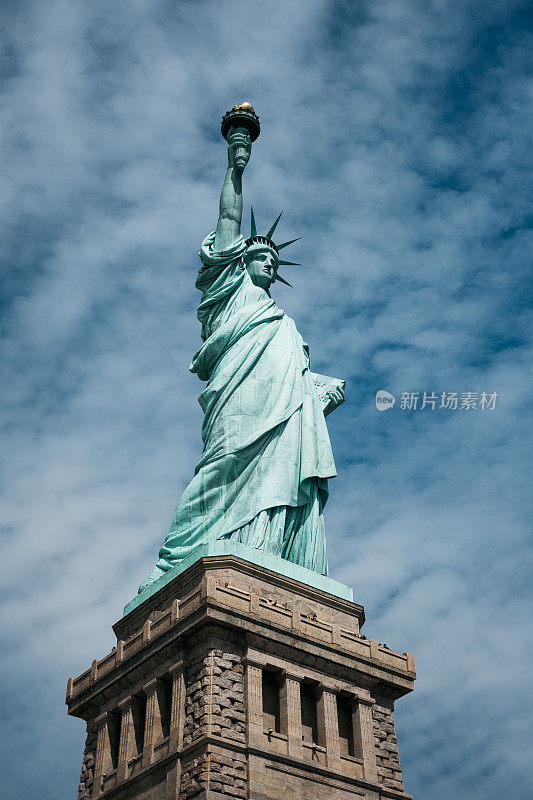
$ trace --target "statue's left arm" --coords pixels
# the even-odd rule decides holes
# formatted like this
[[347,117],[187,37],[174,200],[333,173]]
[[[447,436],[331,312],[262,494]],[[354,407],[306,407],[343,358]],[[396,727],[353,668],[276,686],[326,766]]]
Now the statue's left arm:
[[242,173],[249,159],[251,151],[251,144],[250,135],[245,128],[232,128],[228,135],[228,166],[220,197],[219,216],[215,234],[214,249],[220,251],[232,244],[239,236],[242,216]]

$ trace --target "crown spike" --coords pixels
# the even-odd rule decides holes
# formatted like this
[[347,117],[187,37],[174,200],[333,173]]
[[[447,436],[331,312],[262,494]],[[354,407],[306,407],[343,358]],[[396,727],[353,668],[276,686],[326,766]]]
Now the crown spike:
[[251,230],[250,237],[256,236],[257,234],[256,224],[254,215],[253,206],[251,206]]
[[276,281],[279,281],[288,286],[291,288],[293,288],[291,284],[278,274],[276,276]]
[[284,260],[280,260],[278,261],[279,265],[292,265],[301,266],[301,264],[297,262],[288,261]]
[[266,238],[271,239],[274,232],[277,226],[283,212],[282,210],[279,215],[266,235]]
[[278,245],[277,246],[278,251],[292,244],[302,238],[300,237],[295,238],[295,239],[282,243]]

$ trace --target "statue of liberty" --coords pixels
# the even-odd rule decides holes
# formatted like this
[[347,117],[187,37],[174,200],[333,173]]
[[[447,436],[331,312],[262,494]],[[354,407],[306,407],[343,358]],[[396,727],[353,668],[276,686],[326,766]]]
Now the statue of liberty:
[[276,280],[288,283],[277,273],[280,265],[293,263],[280,259],[280,251],[297,240],[276,244],[273,238],[281,213],[266,235],[258,235],[252,209],[250,237],[244,239],[241,233],[242,205],[242,175],[251,154],[252,141],[259,135],[259,121],[251,105],[245,102],[225,115],[222,130],[228,144],[228,166],[220,198],[220,211],[216,230],[205,238],[200,253],[201,264],[196,285],[202,294],[198,309],[203,343],[189,367],[207,385],[198,399],[204,414],[202,429],[203,453],[193,478],[182,495],[154,569],[138,590],[142,591],[204,543],[216,539],[231,539],[327,576],[327,561],[323,511],[328,495],[327,480],[337,475],[324,416],[344,401],[344,382],[310,372],[309,350],[292,319],[276,304],[269,291]]

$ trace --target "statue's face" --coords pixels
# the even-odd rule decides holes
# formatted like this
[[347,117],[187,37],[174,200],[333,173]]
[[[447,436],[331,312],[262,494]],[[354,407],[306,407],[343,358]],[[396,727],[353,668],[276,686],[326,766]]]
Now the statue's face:
[[246,267],[252,281],[255,285],[268,291],[271,285],[275,280],[279,262],[278,258],[274,251],[267,247],[254,247],[245,257]]

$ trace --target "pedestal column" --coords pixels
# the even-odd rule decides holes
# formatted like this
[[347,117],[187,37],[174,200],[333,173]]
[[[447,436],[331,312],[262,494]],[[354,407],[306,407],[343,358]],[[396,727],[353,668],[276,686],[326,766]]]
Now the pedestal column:
[[183,661],[180,661],[170,667],[169,672],[172,677],[171,712],[170,719],[169,749],[169,753],[173,752],[183,746],[183,732],[185,721],[184,717],[185,713],[185,692],[184,669]]
[[327,766],[336,769],[340,769],[340,752],[338,726],[337,703],[336,695],[329,689],[321,687],[317,705],[319,744],[326,748],[326,752]]
[[157,679],[153,679],[143,686],[143,690],[146,694],[146,714],[144,740],[142,763],[143,768],[153,762],[154,740],[154,730],[156,719],[157,689]]
[[377,765],[374,741],[374,736],[372,716],[372,711],[373,701],[369,697],[359,697],[354,708],[353,721],[354,735],[356,751],[363,761],[363,771],[364,779],[370,782],[377,782]]
[[247,717],[247,741],[249,745],[255,745],[261,747],[263,743],[262,670],[261,665],[245,659],[245,706]]
[[301,711],[300,684],[301,679],[286,672],[283,677],[283,681],[280,693],[280,707],[281,725],[282,733],[287,734],[288,744],[288,754],[301,759],[303,755],[302,738]]
[[108,728],[109,714],[105,712],[99,716],[95,720],[97,728],[97,743],[95,761],[95,768],[92,797],[97,797],[101,794],[102,788],[103,772],[108,768],[110,760],[110,748]]
[[133,698],[130,696],[118,703],[121,714],[120,736],[118,762],[117,767],[117,783],[124,781],[127,777],[128,761],[132,753],[132,744],[134,737],[133,714]]
[[[170,720],[168,754],[170,755],[183,748],[183,734],[185,722],[185,685],[183,660],[180,659],[168,669],[172,679],[172,683],[170,707]],[[181,762],[178,758],[169,769],[166,780],[166,791],[165,798],[178,798],[181,778]]]

